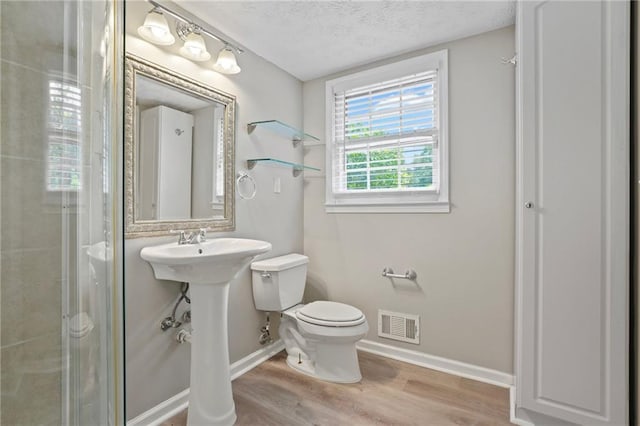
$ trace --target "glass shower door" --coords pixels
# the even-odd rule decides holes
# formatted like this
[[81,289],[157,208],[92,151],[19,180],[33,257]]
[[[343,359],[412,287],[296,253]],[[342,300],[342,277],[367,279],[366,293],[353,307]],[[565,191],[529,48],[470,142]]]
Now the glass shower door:
[[110,319],[114,284],[113,249],[113,178],[114,126],[113,122],[114,86],[114,7],[111,1],[2,1],[0,5],[1,76],[0,97],[1,134],[0,138],[0,423],[8,425],[101,425],[112,423],[113,346]]

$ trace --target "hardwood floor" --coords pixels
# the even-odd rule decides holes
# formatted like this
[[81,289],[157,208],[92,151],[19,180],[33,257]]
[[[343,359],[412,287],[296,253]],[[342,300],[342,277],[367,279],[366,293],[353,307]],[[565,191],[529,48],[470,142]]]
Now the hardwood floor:
[[[233,381],[233,393],[238,417],[236,425],[432,425],[509,425],[509,389],[502,388],[393,360],[359,351],[359,358],[363,380],[357,384],[337,384],[320,381],[297,372],[287,365],[284,351]],[[187,410],[166,422],[162,426],[186,426]]]

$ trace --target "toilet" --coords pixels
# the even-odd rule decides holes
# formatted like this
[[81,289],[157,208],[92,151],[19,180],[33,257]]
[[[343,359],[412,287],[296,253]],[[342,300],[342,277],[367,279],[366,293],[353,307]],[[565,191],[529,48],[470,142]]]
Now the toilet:
[[308,257],[300,254],[289,254],[282,256],[258,261],[251,263],[254,300],[257,310],[281,313],[279,335],[285,344],[288,365],[305,374],[326,381],[342,383],[355,383],[361,380],[361,376],[355,344],[364,337],[368,331],[368,324],[364,315],[359,309],[343,303],[324,301],[317,301],[304,305],[302,301],[306,280]]

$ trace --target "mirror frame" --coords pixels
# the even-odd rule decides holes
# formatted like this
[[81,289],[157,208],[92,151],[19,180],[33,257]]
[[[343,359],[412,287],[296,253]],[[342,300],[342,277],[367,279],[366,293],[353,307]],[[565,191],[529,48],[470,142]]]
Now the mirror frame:
[[[234,96],[211,87],[128,53],[125,57],[124,131],[124,173],[125,195],[125,238],[145,237],[167,235],[170,230],[192,230],[206,227],[210,231],[231,231],[235,229],[235,120],[236,100]],[[224,149],[225,173],[224,218],[189,219],[177,221],[149,220],[136,220],[134,211],[137,158],[137,140],[135,133],[136,75],[141,75],[187,92],[201,98],[205,98],[224,105]]]

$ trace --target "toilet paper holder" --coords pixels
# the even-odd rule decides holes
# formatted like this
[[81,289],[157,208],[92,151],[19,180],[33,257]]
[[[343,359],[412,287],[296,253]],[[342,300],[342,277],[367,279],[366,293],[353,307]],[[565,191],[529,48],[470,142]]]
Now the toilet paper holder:
[[415,270],[411,269],[406,270],[405,274],[395,274],[392,268],[388,267],[385,267],[382,272],[382,276],[384,277],[391,278],[396,278],[405,279],[413,281],[415,281],[417,277],[417,272],[416,274]]

